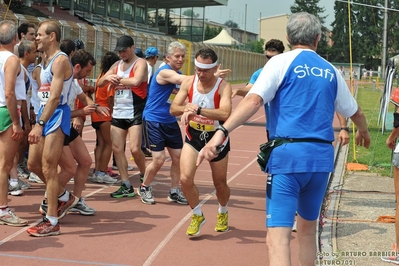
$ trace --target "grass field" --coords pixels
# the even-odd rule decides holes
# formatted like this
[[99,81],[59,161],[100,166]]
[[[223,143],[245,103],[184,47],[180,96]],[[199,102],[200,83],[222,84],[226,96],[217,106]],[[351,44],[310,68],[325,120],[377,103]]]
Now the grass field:
[[387,115],[387,125],[384,134],[382,134],[381,125],[378,125],[379,110],[382,93],[381,89],[372,89],[371,84],[369,85],[359,85],[356,98],[358,103],[365,114],[368,122],[371,139],[371,144],[369,150],[362,147],[354,146],[353,134],[351,134],[351,138],[347,162],[356,162],[368,165],[369,169],[369,172],[378,173],[384,176],[390,176],[391,160],[391,150],[387,148],[385,142],[391,131],[392,126],[388,124],[388,123],[392,123],[392,114],[394,110],[393,104],[389,104],[389,110]]

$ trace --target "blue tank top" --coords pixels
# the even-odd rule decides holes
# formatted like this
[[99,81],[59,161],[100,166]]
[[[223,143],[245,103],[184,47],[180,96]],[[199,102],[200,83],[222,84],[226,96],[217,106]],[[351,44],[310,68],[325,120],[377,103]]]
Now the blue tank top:
[[[162,123],[172,123],[176,122],[176,117],[170,114],[170,106],[180,87],[180,85],[173,84],[169,84],[163,85],[159,84],[156,79],[158,74],[163,70],[172,70],[172,68],[167,64],[158,69],[153,76],[149,88],[149,92],[146,105],[144,109],[143,118],[147,121],[157,122]],[[181,70],[177,72],[181,75]]]

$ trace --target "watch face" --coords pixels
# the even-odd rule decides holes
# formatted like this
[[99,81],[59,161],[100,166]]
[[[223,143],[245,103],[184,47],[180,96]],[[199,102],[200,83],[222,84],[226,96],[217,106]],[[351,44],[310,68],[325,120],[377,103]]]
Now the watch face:
[[43,120],[39,120],[39,125],[44,126],[44,124],[45,124]]

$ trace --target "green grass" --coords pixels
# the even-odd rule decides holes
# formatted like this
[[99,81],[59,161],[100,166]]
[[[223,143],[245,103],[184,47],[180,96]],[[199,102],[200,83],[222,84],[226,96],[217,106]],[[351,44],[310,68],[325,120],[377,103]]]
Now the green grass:
[[[363,85],[358,89],[357,96],[357,101],[365,114],[368,123],[371,139],[371,144],[369,149],[362,147],[353,145],[353,135],[351,138],[347,160],[347,162],[356,162],[368,165],[369,169],[369,172],[378,173],[384,176],[390,176],[391,154],[391,150],[387,148],[385,142],[391,131],[386,129],[383,136],[381,126],[377,124],[379,115],[380,101],[382,94],[382,90],[372,90],[370,85]],[[392,116],[394,109],[393,105],[390,104],[387,116]],[[356,153],[354,157],[354,149]]]

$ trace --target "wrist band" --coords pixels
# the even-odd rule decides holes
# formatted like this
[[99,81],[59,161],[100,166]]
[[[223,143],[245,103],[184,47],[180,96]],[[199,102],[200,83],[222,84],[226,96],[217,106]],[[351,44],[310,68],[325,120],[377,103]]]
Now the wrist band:
[[341,130],[344,130],[348,132],[350,131],[349,127],[341,127]]
[[220,126],[215,130],[221,130],[224,134],[225,137],[228,137],[228,132],[226,128],[222,125],[218,125]]
[[201,109],[203,109],[199,106],[196,113],[197,115],[201,115]]

